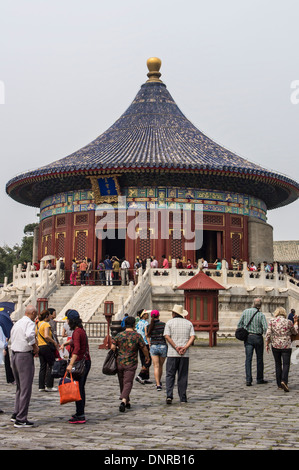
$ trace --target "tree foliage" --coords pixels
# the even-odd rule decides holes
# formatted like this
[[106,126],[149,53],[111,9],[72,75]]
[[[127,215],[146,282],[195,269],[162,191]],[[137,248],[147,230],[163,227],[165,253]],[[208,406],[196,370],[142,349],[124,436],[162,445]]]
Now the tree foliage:
[[34,228],[39,224],[33,223],[31,224],[27,224],[24,228],[24,236],[22,240],[21,244],[15,244],[12,248],[6,244],[4,246],[0,246],[0,283],[4,283],[4,278],[7,277],[8,278],[8,282],[12,282],[13,276],[13,265],[23,264],[25,262],[32,262],[33,244],[33,236]]

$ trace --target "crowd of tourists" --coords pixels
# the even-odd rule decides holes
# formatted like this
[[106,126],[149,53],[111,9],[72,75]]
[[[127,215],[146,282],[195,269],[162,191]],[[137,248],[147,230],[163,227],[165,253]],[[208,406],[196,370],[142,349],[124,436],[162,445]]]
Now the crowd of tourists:
[[[16,428],[31,427],[35,424],[28,420],[28,413],[31,397],[35,368],[34,357],[39,358],[38,389],[40,393],[59,392],[60,385],[56,388],[54,384],[53,370],[55,365],[64,358],[65,366],[64,379],[61,374],[59,384],[68,376],[77,373],[76,379],[79,385],[79,398],[75,400],[75,413],[69,419],[69,424],[82,424],[86,423],[85,412],[85,385],[92,365],[88,342],[88,338],[78,311],[71,309],[67,311],[62,332],[63,340],[61,344],[57,336],[55,319],[56,311],[50,308],[38,314],[36,308],[31,305],[26,308],[25,315],[15,323],[8,319],[0,324],[0,341],[3,345],[5,360],[6,381],[16,385],[14,409],[11,420]],[[131,407],[130,395],[135,381],[142,385],[154,384],[158,393],[165,389],[166,405],[172,405],[175,381],[177,378],[178,395],[181,404],[187,403],[187,394],[189,363],[189,349],[196,337],[193,325],[187,318],[188,312],[180,305],[174,305],[172,309],[172,318],[166,322],[161,321],[158,310],[140,310],[135,317],[126,315],[121,324],[121,331],[111,339],[111,350],[116,353],[117,372],[120,394],[119,412],[124,412]],[[245,328],[248,334],[244,340],[246,385],[251,386],[253,382],[252,371],[252,363],[254,351],[257,359],[256,378],[257,384],[267,384],[264,375],[264,348],[268,353],[271,346],[275,367],[276,381],[278,388],[288,392],[289,388],[288,382],[293,341],[299,338],[299,318],[293,308],[288,316],[285,308],[277,307],[268,323],[262,309],[262,299],[255,299],[252,307],[244,310],[238,324],[238,328]],[[165,384],[162,384],[163,368],[166,360]],[[7,347],[10,340],[10,353]]]
[[[139,275],[145,271],[146,267],[146,259],[137,256],[132,267],[128,260],[124,257],[120,259],[116,255],[111,256],[107,255],[94,267],[92,260],[86,257],[81,260],[73,259],[70,271],[66,270],[63,258],[59,258],[60,268],[60,283],[74,285],[119,285],[126,286],[131,281],[137,284]],[[214,269],[219,272],[223,267],[224,262],[227,269],[231,269],[234,271],[243,271],[243,260],[233,256],[229,265],[226,259],[217,258],[213,263],[209,263],[205,258],[201,258],[201,268],[205,273],[210,269]],[[251,277],[258,277],[262,269],[268,277],[273,276],[274,270],[274,263],[270,263],[266,261],[262,263],[256,263],[252,261],[246,265]],[[294,284],[299,278],[299,273],[295,267],[284,264],[277,263],[277,271],[279,275],[287,274],[294,279]],[[166,255],[162,255],[161,261],[159,263],[155,256],[150,256],[150,266],[154,269],[167,269],[171,268],[171,262],[167,259]],[[187,259],[185,262],[181,257],[177,257],[175,265],[177,269],[197,269],[198,263]],[[46,261],[45,268],[51,270],[55,267],[51,259]],[[31,270],[40,270],[40,261],[31,264]],[[24,262],[22,266],[22,271],[26,271],[28,263]],[[159,274],[157,270],[156,274]]]
[[[60,386],[54,387],[53,365],[62,360],[66,363],[65,376],[59,380],[64,381],[65,377],[77,373],[76,379],[79,385],[80,399],[75,401],[75,413],[69,420],[70,424],[85,424],[85,385],[92,364],[90,355],[87,335],[78,312],[73,309],[67,310],[62,333],[63,341],[61,345],[58,339],[55,320],[56,314],[55,310],[50,308],[38,314],[36,308],[31,305],[26,308],[24,316],[4,332],[0,325],[0,338],[5,346],[5,370],[10,369],[10,382],[16,385],[14,409],[11,420],[16,428],[32,427],[34,423],[28,420],[28,414],[32,391],[35,368],[34,358],[39,358],[40,366],[38,380],[38,389],[40,393],[59,392]],[[181,403],[187,403],[187,394],[189,359],[189,348],[195,340],[195,333],[192,323],[186,319],[188,312],[180,305],[174,305],[171,319],[166,324],[160,320],[159,310],[140,310],[135,317],[125,315],[121,330],[112,340],[111,349],[117,353],[117,370],[120,392],[119,412],[123,412],[131,407],[130,396],[140,356],[140,370],[135,380],[143,385],[151,383],[150,372],[152,366],[156,389],[159,393],[164,387],[161,380],[164,363],[167,357],[166,370],[166,403],[171,405],[176,375],[178,383],[178,392]],[[11,361],[8,347],[8,341],[10,341]],[[83,365],[79,375],[78,369]],[[69,360],[62,359],[67,356]]]

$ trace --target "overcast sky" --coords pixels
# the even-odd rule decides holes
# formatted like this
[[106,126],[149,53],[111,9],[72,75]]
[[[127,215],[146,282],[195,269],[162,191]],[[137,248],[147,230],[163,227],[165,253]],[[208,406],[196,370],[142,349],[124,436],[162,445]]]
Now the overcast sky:
[[[299,79],[299,2],[295,0],[184,0],[114,0],[110,2],[99,0],[2,0],[0,10],[0,84],[5,87],[5,102],[0,104],[0,149],[1,161],[0,184],[0,245],[21,243],[24,225],[37,221],[38,210],[19,204],[6,195],[5,184],[16,174],[45,165],[64,157],[86,145],[112,125],[128,107],[147,78],[146,60],[154,55],[162,59],[161,77],[181,110],[196,127],[220,144],[249,160],[299,181],[298,151],[299,147],[299,104],[291,103],[292,82]],[[274,228],[274,240],[298,240],[298,215],[299,201],[268,213],[268,221]]]

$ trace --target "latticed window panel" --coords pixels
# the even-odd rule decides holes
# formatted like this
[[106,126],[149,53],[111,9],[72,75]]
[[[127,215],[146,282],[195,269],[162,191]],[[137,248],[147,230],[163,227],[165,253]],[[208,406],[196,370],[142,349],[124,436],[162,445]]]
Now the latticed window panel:
[[237,233],[233,233],[231,234],[232,252],[232,256],[236,257],[238,259],[242,259],[242,241],[241,234]]
[[42,254],[43,256],[53,254],[51,253],[52,247],[52,235],[47,235],[43,237],[42,242]]
[[88,222],[88,214],[78,214],[77,216],[76,214],[75,220],[75,224],[78,225],[83,224],[87,224]]
[[57,227],[64,226],[65,226],[66,222],[66,217],[64,216],[60,216],[62,217],[57,217],[57,223],[56,221]]
[[56,256],[59,260],[60,257],[64,258],[65,244],[65,234],[63,233],[58,233],[56,236]]
[[78,260],[82,259],[86,257],[87,245],[87,231],[78,231],[80,232],[76,232],[75,245],[75,256],[77,260]]
[[52,228],[52,218],[50,218],[46,219],[43,223],[43,230],[45,230],[51,228]]
[[209,225],[223,225],[223,217],[222,215],[212,214],[203,214],[203,223]]
[[242,225],[242,221],[240,217],[236,217],[232,216],[231,219],[231,225],[234,226],[241,227]]
[[182,258],[182,254],[183,250],[182,249],[183,243],[182,239],[183,235],[183,231],[174,230],[170,232],[170,239],[171,253],[171,257],[176,259],[177,258]]
[[147,237],[145,238],[140,238],[139,241],[139,255],[141,259],[146,259],[150,258],[151,254],[151,244],[150,231],[148,228],[147,233]]

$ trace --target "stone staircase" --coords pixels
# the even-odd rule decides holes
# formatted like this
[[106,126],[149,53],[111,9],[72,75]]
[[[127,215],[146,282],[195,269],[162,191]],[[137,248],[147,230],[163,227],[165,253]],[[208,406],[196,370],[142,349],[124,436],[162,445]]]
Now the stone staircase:
[[[117,312],[122,306],[125,301],[129,295],[129,286],[113,286],[113,289],[110,291],[105,299],[105,301],[112,301],[114,304],[114,314],[118,313]],[[104,311],[104,302],[103,302],[92,317],[90,321],[100,321],[98,322],[107,321],[105,320]]]
[[57,316],[58,316],[67,303],[72,299],[75,294],[80,288],[80,286],[61,286],[56,289],[54,293],[49,296],[48,301],[48,307],[54,308],[56,311]]
[[104,314],[104,304],[105,300],[114,302],[114,313],[117,313],[118,310],[128,297],[129,293],[129,286],[61,286],[49,297],[48,306],[56,309],[57,314],[56,319],[60,322],[65,315],[66,310],[72,308],[78,310],[81,317],[84,322],[88,321],[95,322],[106,322]]

